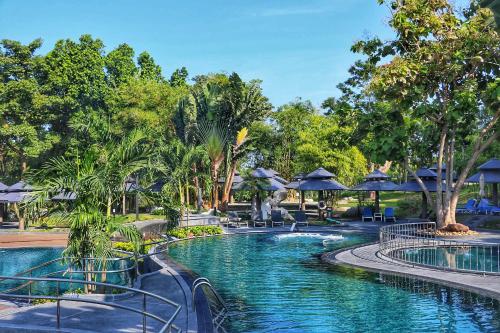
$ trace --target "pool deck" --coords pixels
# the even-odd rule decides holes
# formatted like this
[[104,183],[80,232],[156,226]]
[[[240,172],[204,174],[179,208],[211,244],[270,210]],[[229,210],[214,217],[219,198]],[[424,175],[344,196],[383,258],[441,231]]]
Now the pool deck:
[[8,248],[31,247],[64,247],[67,245],[68,235],[67,233],[41,232],[30,232],[8,231],[0,231],[0,248]]
[[[56,303],[48,303],[40,305],[17,308],[7,308],[0,312],[0,332],[10,333],[31,332],[142,332],[142,315],[101,305],[69,301],[63,301],[61,305],[61,330],[56,330]],[[185,286],[180,285],[182,278],[174,271],[168,268],[164,268],[158,271],[146,275],[142,278],[140,289],[169,299],[181,305],[181,311],[173,322],[184,332],[197,332],[196,316],[193,311],[190,295],[186,295]],[[174,310],[172,306],[149,299],[147,303],[147,311],[163,318],[167,318],[172,315]],[[113,303],[142,310],[143,296],[134,294],[127,297],[117,298]],[[147,332],[159,331],[161,327],[159,323],[153,319],[147,319]]]

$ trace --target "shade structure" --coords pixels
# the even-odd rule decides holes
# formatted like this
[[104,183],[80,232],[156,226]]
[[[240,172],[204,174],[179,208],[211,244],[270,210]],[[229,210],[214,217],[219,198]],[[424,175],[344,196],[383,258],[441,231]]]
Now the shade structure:
[[273,178],[284,185],[288,184],[288,181],[285,179],[277,175],[273,175],[275,176]]
[[319,199],[322,200],[323,191],[336,191],[347,190],[348,188],[333,179],[336,176],[325,169],[321,167],[306,175],[305,179],[299,181],[296,190],[301,191],[300,209],[303,210],[304,208],[304,196],[302,192],[307,191],[319,191]]
[[273,178],[275,175],[275,173],[269,170],[259,167],[252,172],[252,177],[257,178]]
[[[239,183],[243,182],[244,181],[243,177],[240,176],[239,172],[235,172],[234,176],[233,177],[233,185]],[[218,183],[220,184],[224,184],[226,179],[226,177],[219,177],[218,179]]]
[[134,181],[127,181],[129,182],[125,182],[125,192],[131,192],[140,191],[141,189],[141,187]]
[[365,181],[351,188],[351,190],[358,191],[375,191],[375,211],[378,212],[380,211],[380,191],[393,191],[399,186],[391,181],[388,175],[379,170],[376,170],[366,176],[365,177]]
[[61,192],[51,198],[52,201],[72,201],[76,199],[76,195],[74,192],[70,192],[62,191]]
[[6,192],[8,190],[8,186],[5,184],[1,182],[0,183],[0,192]]
[[33,189],[33,187],[31,185],[27,184],[23,181],[20,181],[8,187],[7,192],[25,192],[32,191]]
[[15,192],[9,192],[0,194],[0,203],[18,203],[22,201],[26,198],[32,193],[30,192],[22,192],[19,191]]
[[158,180],[147,189],[151,192],[157,193],[161,192],[164,185],[165,185],[165,181],[160,179]]
[[[427,215],[427,202],[424,191],[415,179],[410,180],[410,181],[403,183],[396,188],[395,191],[410,192],[422,192],[422,210],[421,217],[426,219]],[[437,192],[437,176],[435,172],[426,168],[422,168],[417,170],[416,174],[422,181],[426,187],[429,192]],[[443,181],[442,192],[446,192],[446,187]]]
[[249,191],[254,190],[256,186],[258,190],[267,191],[269,192],[274,191],[285,190],[285,185],[273,178],[261,178],[260,181],[256,182],[255,184],[251,184],[250,180],[237,184],[237,186],[232,190],[245,190]]
[[332,179],[306,179],[300,183],[297,187],[298,190],[303,191],[333,191],[348,190],[348,187],[345,186]]
[[336,175],[332,173],[321,167],[306,175],[305,179],[328,179],[336,177]]
[[498,190],[498,183],[500,183],[500,159],[493,158],[478,167],[479,172],[470,177],[465,181],[472,183],[478,183],[483,179],[484,183],[492,184],[492,196],[493,204],[497,206],[499,205]]

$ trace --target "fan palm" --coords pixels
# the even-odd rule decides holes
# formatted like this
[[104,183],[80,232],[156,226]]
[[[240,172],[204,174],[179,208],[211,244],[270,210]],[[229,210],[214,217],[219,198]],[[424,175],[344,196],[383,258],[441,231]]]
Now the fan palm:
[[226,127],[216,122],[206,120],[206,121],[200,123],[199,128],[199,132],[200,138],[203,143],[211,163],[210,171],[212,184],[212,208],[218,208],[218,188],[217,184],[218,180],[219,170],[224,160],[228,139],[228,131]]

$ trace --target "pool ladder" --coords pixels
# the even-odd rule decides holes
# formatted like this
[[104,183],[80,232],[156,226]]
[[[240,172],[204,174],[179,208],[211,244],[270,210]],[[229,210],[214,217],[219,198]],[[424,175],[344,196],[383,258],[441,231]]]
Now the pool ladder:
[[192,304],[196,311],[195,297],[197,289],[202,286],[207,287],[210,292],[214,297],[209,299],[207,294],[207,300],[212,317],[212,322],[215,332],[227,333],[226,329],[222,326],[224,322],[228,316],[228,310],[226,304],[222,298],[207,278],[201,277],[195,280],[192,285]]

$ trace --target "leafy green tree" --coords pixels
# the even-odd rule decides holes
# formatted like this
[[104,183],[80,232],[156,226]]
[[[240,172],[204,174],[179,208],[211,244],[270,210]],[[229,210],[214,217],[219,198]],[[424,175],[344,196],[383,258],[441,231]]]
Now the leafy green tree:
[[40,81],[42,57],[34,55],[36,51],[42,44],[42,40],[38,39],[26,45],[10,40],[1,40],[0,45],[0,149],[1,160],[5,160],[8,155],[19,162],[20,173],[24,173],[27,168],[29,159],[34,159],[51,149],[60,139],[58,134],[51,130],[51,121],[55,118],[48,108],[50,97],[46,95]]
[[298,169],[306,172],[310,172],[319,167],[323,167],[334,172],[338,177],[339,181],[348,185],[352,185],[361,179],[367,172],[367,162],[365,158],[358,148],[350,145],[348,139],[352,130],[347,127],[339,125],[334,117],[315,114],[310,117],[307,127],[299,131],[299,137],[296,143],[297,148],[296,155],[294,159]]
[[144,51],[138,57],[139,73],[140,77],[144,79],[149,80],[160,82],[164,80],[162,75],[161,66],[157,65],[152,57],[148,52]]
[[137,74],[138,70],[135,64],[134,60],[134,56],[135,52],[129,45],[125,44],[120,44],[117,48],[108,53],[105,58],[105,65],[107,76],[107,81],[111,87],[117,87],[126,82],[132,78]]
[[[476,134],[474,141],[466,142],[474,147],[471,157],[461,172],[453,189],[451,178],[447,178],[446,195],[443,201],[440,195],[436,199],[436,211],[438,224],[442,226],[451,223],[455,223],[455,210],[461,189],[469,172],[481,154],[499,135],[497,122],[500,115],[498,104],[498,47],[500,39],[491,22],[492,14],[488,9],[474,9],[462,15],[446,0],[434,1],[413,0],[402,2],[392,2],[393,13],[389,24],[396,32],[397,38],[383,46],[384,50],[380,49],[380,53],[385,52],[387,45],[394,56],[389,63],[378,66],[375,75],[371,78],[370,88],[378,97],[393,101],[410,111],[417,117],[433,123],[438,134],[438,193],[442,188],[442,166],[445,161],[449,170],[453,170],[457,138],[467,137],[471,134]],[[446,172],[450,177],[452,172]]]
[[169,81],[170,85],[174,87],[185,86],[187,86],[187,81],[188,73],[187,68],[183,67],[175,70],[172,74]]

